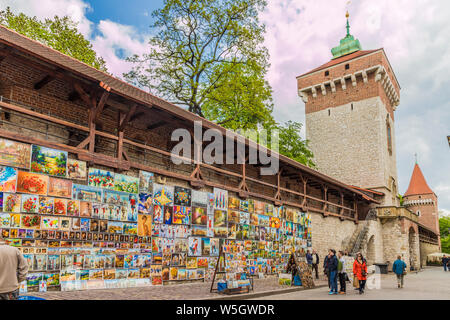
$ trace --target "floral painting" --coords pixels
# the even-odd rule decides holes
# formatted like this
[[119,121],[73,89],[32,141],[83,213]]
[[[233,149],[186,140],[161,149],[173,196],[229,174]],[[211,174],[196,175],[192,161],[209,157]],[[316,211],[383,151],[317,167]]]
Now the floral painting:
[[114,189],[114,178],[115,174],[112,172],[104,170],[93,168],[89,168],[88,183],[89,186],[108,189]]
[[85,161],[82,161],[74,159],[68,159],[67,170],[67,176],[69,179],[80,180],[86,180],[87,178],[87,165]]
[[41,221],[41,216],[39,215],[35,215],[23,214],[25,215],[21,215],[21,227],[31,229],[37,229],[40,227]]
[[21,211],[27,213],[38,213],[39,205],[39,196],[35,195],[22,195],[21,207]]
[[63,151],[57,150],[36,145],[32,145],[31,164],[31,172],[48,174],[49,175],[61,177],[67,177],[67,165],[68,153]]
[[80,216],[80,206],[79,201],[75,200],[69,200],[67,203],[67,215],[69,216],[73,216],[77,217]]
[[21,195],[17,194],[5,193],[3,193],[3,211],[6,212],[19,213],[21,208]]
[[174,194],[174,187],[172,186],[167,186],[158,184],[154,184],[153,204],[158,205],[164,206],[173,204]]
[[54,202],[54,214],[57,215],[66,215],[67,213],[67,200],[65,199],[56,199],[55,197]]
[[31,145],[17,142],[1,138],[0,139],[0,164],[13,167],[28,169],[30,168]]
[[102,202],[102,191],[101,189],[89,186],[76,184],[73,184],[72,191],[72,198],[75,200],[79,200],[97,202]]
[[54,212],[54,198],[40,196],[39,199],[39,213],[42,214],[53,214]]
[[152,194],[153,192],[153,188],[154,174],[150,172],[144,171],[140,171],[139,176],[139,192]]
[[49,181],[48,195],[51,196],[67,198],[71,198],[72,194],[72,181],[68,180],[51,177],[50,176]]
[[17,183],[17,192],[41,195],[47,195],[48,186],[49,180],[49,176],[34,173],[18,171]]
[[0,192],[8,192],[15,193],[16,191],[17,169],[10,167],[4,166],[0,166]]
[[133,193],[137,194],[139,189],[139,178],[133,177],[127,175],[119,174],[115,174],[114,179],[114,190],[124,192]]

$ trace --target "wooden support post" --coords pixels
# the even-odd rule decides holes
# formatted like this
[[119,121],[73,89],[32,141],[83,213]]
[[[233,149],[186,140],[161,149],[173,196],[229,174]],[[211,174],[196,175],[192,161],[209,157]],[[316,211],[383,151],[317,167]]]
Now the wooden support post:
[[303,201],[301,205],[304,211],[306,211],[307,203],[307,183],[308,179],[303,177],[301,174],[300,177],[303,183],[303,191],[304,197]]
[[277,206],[281,206],[282,204],[280,188],[281,188],[281,176],[283,169],[284,168],[280,168],[280,169],[277,175],[277,191],[274,197],[276,199],[275,204]]
[[239,193],[239,197],[244,198],[244,199],[248,198],[249,189],[246,183],[246,162],[248,161],[248,157],[245,157],[244,162],[242,165],[242,180],[239,185],[238,188],[240,190]]
[[327,216],[328,215],[327,212],[328,203],[327,196],[328,187],[326,185],[322,185],[323,190],[324,194],[324,203],[322,209],[324,216]]

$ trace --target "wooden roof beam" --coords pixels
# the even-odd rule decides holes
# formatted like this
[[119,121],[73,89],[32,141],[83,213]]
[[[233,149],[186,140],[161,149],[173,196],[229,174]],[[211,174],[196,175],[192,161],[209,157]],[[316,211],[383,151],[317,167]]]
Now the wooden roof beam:
[[34,88],[35,90],[39,90],[47,84],[56,79],[55,78],[53,75],[48,74],[46,76],[36,83],[35,82]]
[[120,122],[120,124],[118,128],[118,132],[120,132],[124,131],[125,127],[129,122],[131,117],[135,112],[137,108],[137,104],[134,104],[130,109],[128,112]]

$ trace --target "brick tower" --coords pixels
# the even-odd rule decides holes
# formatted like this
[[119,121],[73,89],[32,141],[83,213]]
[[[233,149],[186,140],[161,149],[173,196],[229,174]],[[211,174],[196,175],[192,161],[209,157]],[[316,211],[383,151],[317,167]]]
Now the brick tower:
[[400,87],[384,50],[362,50],[360,42],[351,35],[347,12],[347,33],[338,46],[331,50],[333,57],[330,61],[302,75],[297,77],[298,93],[305,104],[306,122],[306,135],[314,155],[318,170],[350,185],[376,190],[385,193],[383,205],[398,205],[396,157],[394,122],[394,112],[399,104]]
[[408,188],[404,196],[404,206],[419,216],[419,222],[439,235],[439,227],[438,204],[436,195],[428,185],[418,164],[416,162]]

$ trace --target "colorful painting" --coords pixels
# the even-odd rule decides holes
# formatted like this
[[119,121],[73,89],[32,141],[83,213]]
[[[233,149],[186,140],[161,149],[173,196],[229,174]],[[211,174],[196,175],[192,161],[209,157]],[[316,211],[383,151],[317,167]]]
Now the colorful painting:
[[127,206],[129,202],[129,193],[120,192],[113,190],[105,190],[103,191],[104,199],[104,203],[119,206]]
[[139,178],[121,174],[115,174],[114,179],[114,190],[124,192],[132,193],[137,194],[139,191]]
[[93,210],[93,206],[91,202],[84,201],[80,201],[80,216],[83,217],[91,217],[92,215]]
[[10,167],[4,166],[0,166],[0,192],[9,192],[14,193],[16,192],[17,170],[17,169]]
[[33,229],[39,229],[41,222],[41,216],[39,215],[32,215],[25,214],[21,215],[21,226],[22,228]]
[[69,179],[80,180],[84,180],[84,182],[87,178],[87,165],[85,161],[82,161],[74,159],[68,159],[67,170],[67,176]]
[[163,214],[163,218],[164,224],[172,224],[172,217],[173,207],[169,206],[164,206],[163,209],[164,210]]
[[21,195],[17,194],[5,193],[3,193],[3,211],[6,212],[19,213],[21,209]]
[[49,180],[49,176],[39,174],[20,171],[18,171],[17,184],[17,192],[21,193],[25,193],[41,195],[47,195],[48,186]]
[[76,184],[73,184],[72,191],[72,198],[75,200],[81,200],[86,201],[97,202],[101,203],[102,201],[102,189],[97,188],[89,186]]
[[167,205],[171,205],[173,204],[174,196],[174,187],[172,186],[167,186],[158,184],[154,184],[153,203],[153,204],[158,205],[166,206]]
[[10,214],[6,213],[0,213],[0,228],[9,228],[10,226],[10,221],[11,219]]
[[163,223],[163,207],[158,205],[155,205],[153,208],[153,222],[156,223]]
[[36,145],[32,145],[31,164],[31,172],[48,174],[49,175],[60,177],[67,177],[67,165],[68,153],[63,151],[57,150]]
[[215,209],[226,210],[228,207],[228,192],[225,190],[217,188],[214,188],[214,207]]
[[151,236],[152,224],[152,219],[150,215],[146,215],[140,214],[138,216],[138,228],[137,232],[138,236],[142,237],[146,236],[150,237]]
[[57,215],[66,215],[67,213],[67,199],[54,199],[54,214]]
[[147,193],[140,193],[139,196],[139,202],[138,209],[138,213],[143,214],[151,214],[153,210],[151,194]]
[[202,249],[201,251],[202,244],[201,239],[202,238],[196,237],[191,237],[189,238],[188,247],[188,255],[191,256],[201,256]]
[[30,168],[31,145],[0,138],[0,164],[13,167],[28,169]]
[[180,206],[174,206],[173,208],[173,212],[172,223],[175,224],[183,224],[187,225],[190,221],[191,209],[190,207]]
[[114,178],[115,174],[112,172],[104,170],[93,168],[89,168],[88,183],[89,186],[100,188],[110,189],[114,189]]
[[27,213],[38,213],[39,211],[39,196],[35,195],[22,195],[21,207],[21,211]]
[[174,203],[175,205],[184,206],[191,206],[191,189],[179,187],[180,186],[175,186],[174,189]]
[[53,214],[54,212],[54,198],[40,196],[39,199],[39,213],[42,214]]
[[73,216],[77,217],[80,216],[80,204],[78,200],[69,200],[67,203],[67,215],[69,216]]
[[214,227],[226,227],[227,223],[227,211],[219,210],[214,210]]
[[229,197],[228,202],[228,208],[231,209],[239,210],[240,204],[240,199],[232,197]]
[[139,191],[143,193],[147,193],[152,194],[153,192],[153,188],[154,174],[150,172],[144,171],[140,171],[139,178]]
[[207,215],[206,208],[200,207],[195,207],[193,208],[192,217],[192,222],[190,222],[194,225],[201,225],[206,226],[207,224]]
[[51,230],[55,230],[59,228],[59,219],[58,217],[44,216],[41,219],[41,229]]
[[49,180],[48,195],[51,196],[67,198],[71,198],[72,196],[72,181],[69,180],[50,177]]

